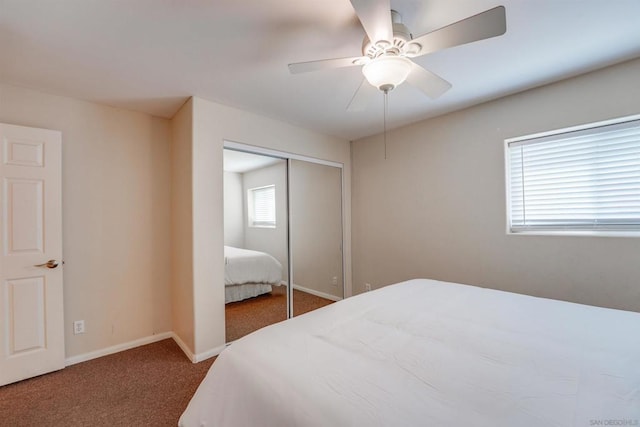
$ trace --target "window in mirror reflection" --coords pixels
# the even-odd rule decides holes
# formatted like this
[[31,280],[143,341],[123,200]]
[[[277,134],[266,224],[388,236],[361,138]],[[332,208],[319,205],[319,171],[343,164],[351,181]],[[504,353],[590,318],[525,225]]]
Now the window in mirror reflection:
[[263,186],[265,187],[253,188],[248,190],[248,219],[250,227],[257,227],[276,228],[276,214],[275,191],[275,185]]

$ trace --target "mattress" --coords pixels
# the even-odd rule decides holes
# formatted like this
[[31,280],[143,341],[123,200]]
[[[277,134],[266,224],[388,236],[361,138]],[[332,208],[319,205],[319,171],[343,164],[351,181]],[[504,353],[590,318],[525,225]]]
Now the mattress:
[[253,283],[280,285],[282,278],[282,266],[280,262],[272,256],[263,252],[232,247],[230,246],[224,246],[225,262],[225,286]]
[[222,352],[199,387],[179,421],[180,426],[474,426],[579,426],[640,424],[640,314],[538,298],[465,285],[418,279],[387,287],[344,300],[315,311],[259,330],[233,343]]

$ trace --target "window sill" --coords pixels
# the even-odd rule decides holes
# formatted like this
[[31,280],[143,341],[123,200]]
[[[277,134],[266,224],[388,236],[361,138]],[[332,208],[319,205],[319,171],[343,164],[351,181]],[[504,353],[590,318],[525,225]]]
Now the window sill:
[[610,230],[602,231],[580,230],[547,230],[525,231],[514,231],[508,230],[506,235],[519,236],[519,235],[526,236],[545,236],[568,237],[584,236],[587,237],[626,237],[624,238],[633,237],[637,238],[640,237],[640,231],[614,231]]

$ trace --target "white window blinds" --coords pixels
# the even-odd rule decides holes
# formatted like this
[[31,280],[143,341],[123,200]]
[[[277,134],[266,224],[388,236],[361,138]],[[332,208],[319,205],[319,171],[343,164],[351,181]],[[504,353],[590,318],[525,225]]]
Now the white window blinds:
[[276,227],[275,185],[265,186],[266,187],[254,188],[249,190],[249,225],[255,227]]
[[640,119],[625,122],[508,143],[507,161],[508,203],[510,226],[512,232],[547,230],[640,231]]

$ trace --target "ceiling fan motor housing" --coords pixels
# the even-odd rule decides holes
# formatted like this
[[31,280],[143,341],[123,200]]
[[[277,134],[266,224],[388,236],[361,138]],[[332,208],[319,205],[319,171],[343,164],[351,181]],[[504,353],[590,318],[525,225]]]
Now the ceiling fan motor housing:
[[413,56],[419,52],[421,48],[419,44],[415,43],[411,43],[413,36],[408,27],[402,23],[400,14],[392,9],[391,14],[392,18],[393,40],[380,40],[373,43],[366,35],[363,41],[362,50],[363,55],[373,59],[377,58],[384,55]]

